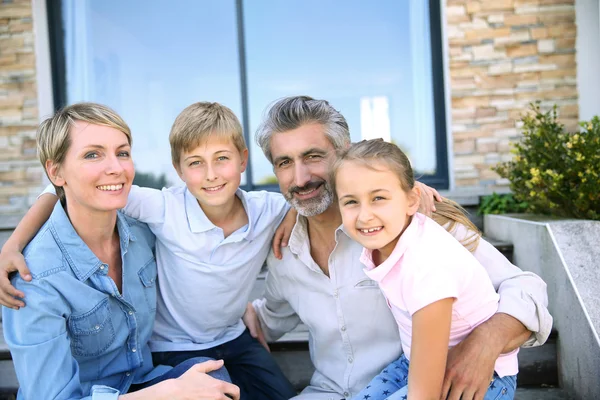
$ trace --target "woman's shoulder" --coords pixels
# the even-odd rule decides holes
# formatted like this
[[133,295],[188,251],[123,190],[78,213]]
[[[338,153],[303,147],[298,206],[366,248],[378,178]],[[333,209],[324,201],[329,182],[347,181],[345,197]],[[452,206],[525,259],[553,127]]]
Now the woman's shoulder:
[[34,278],[39,277],[47,276],[66,270],[66,265],[64,255],[60,245],[55,238],[52,232],[50,222],[46,222],[26,247],[23,252],[26,264]]

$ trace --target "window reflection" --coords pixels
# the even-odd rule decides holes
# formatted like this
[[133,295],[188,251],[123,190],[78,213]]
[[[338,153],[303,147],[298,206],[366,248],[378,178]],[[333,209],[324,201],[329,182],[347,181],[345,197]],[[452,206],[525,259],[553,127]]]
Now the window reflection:
[[[349,0],[342,3],[316,0],[264,0],[243,2],[251,131],[255,130],[260,122],[265,107],[276,99],[286,96],[304,94],[317,98],[326,99],[347,118],[353,141],[375,137],[382,137],[399,145],[409,156],[419,173],[434,173],[436,168],[430,36],[428,2],[421,0],[381,0],[374,2]],[[251,150],[254,183],[259,184],[272,180],[272,168],[254,143]]]

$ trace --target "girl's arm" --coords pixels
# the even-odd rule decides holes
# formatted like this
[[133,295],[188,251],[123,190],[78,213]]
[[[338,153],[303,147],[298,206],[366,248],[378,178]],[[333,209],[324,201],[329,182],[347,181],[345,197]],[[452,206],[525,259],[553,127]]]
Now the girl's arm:
[[412,330],[411,351],[409,367],[408,388],[408,398],[412,400],[440,400],[446,365],[451,325],[453,298],[446,298],[430,304],[419,310],[412,315]]

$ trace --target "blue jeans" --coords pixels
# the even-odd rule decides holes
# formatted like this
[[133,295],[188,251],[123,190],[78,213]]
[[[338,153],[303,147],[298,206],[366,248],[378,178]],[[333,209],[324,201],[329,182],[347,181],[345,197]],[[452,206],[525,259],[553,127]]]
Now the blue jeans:
[[[400,358],[390,364],[367,385],[353,400],[406,400],[408,391],[408,380],[409,362],[403,353]],[[501,378],[494,372],[494,376],[483,400],[513,400],[516,388],[516,376],[506,376]]]
[[272,356],[246,329],[239,337],[231,341],[209,349],[195,351],[153,352],[153,361],[155,365],[177,365],[187,359],[198,357],[207,357],[211,359],[224,359],[225,367],[231,377],[231,382],[240,388],[240,400],[286,400],[296,396],[296,392],[277,364]]
[[[200,363],[211,360],[206,357],[197,357],[186,360],[175,366],[168,372],[148,382],[141,384],[132,385],[129,390],[129,393],[152,386],[160,382],[170,379],[178,378],[182,375],[194,365]],[[231,383],[231,379],[227,371],[223,366],[220,369],[206,373],[214,378]]]

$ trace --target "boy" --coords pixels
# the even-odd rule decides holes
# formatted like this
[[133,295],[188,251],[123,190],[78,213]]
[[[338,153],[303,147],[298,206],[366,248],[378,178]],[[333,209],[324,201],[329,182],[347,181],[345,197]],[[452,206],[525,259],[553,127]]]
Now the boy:
[[[257,340],[251,337],[242,320],[250,292],[269,252],[272,236],[289,209],[282,195],[263,191],[248,193],[238,188],[248,161],[248,152],[239,120],[230,109],[217,103],[200,102],[191,105],[182,111],[175,120],[169,136],[173,165],[186,186],[158,190],[133,186],[124,213],[146,223],[157,237],[156,248],[159,293],[155,325],[150,344],[155,364],[176,365],[187,359],[200,356],[223,360],[234,384],[239,386],[242,399],[288,399],[296,393],[270,354]],[[290,224],[295,223],[295,213],[289,217]]]

